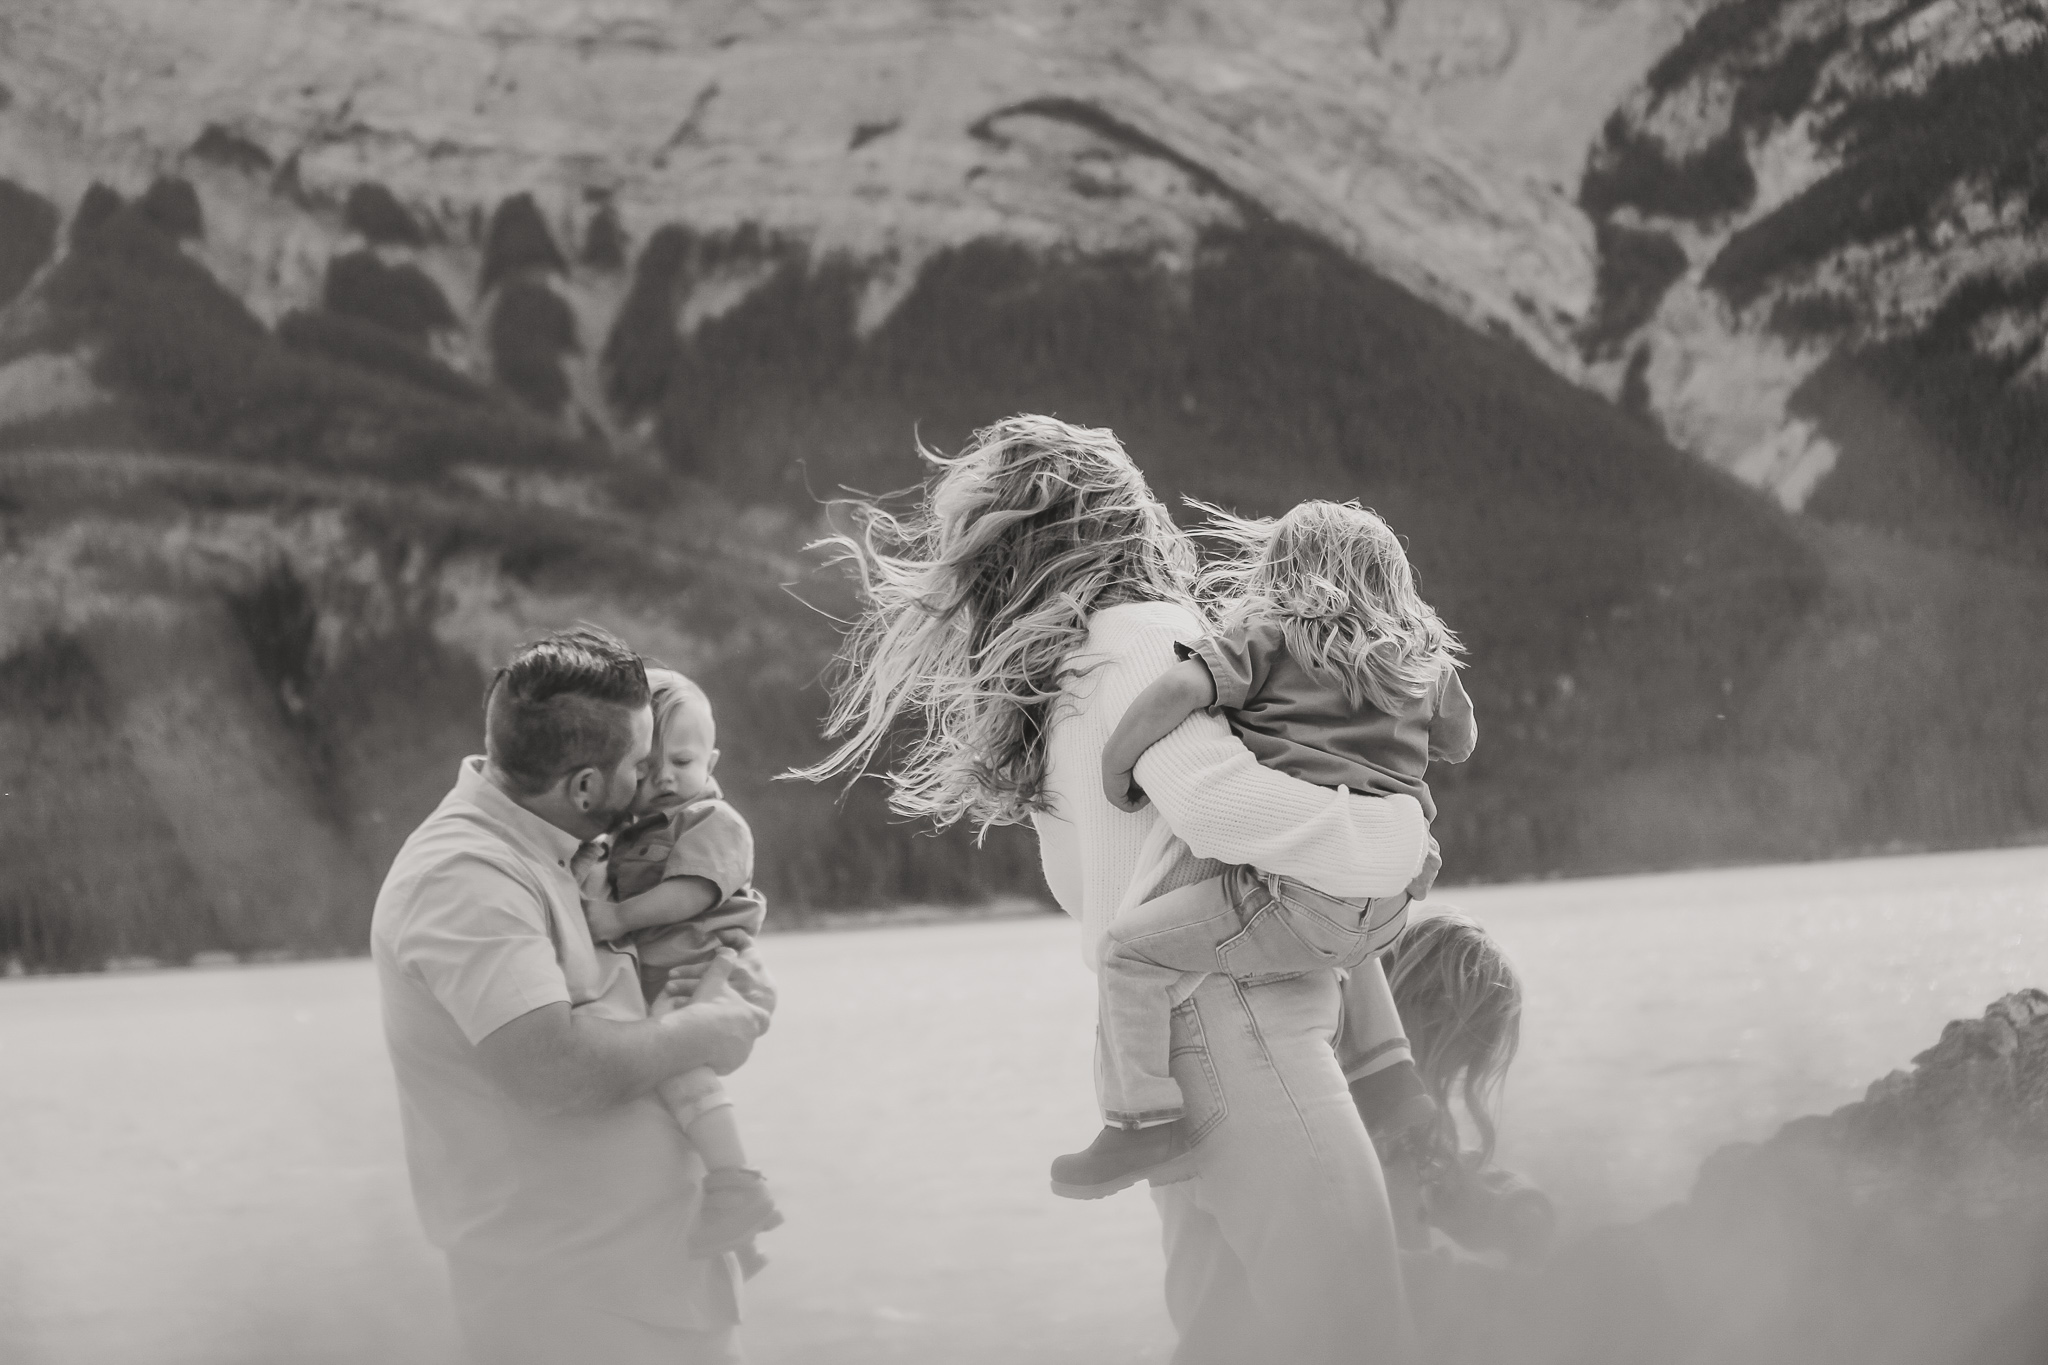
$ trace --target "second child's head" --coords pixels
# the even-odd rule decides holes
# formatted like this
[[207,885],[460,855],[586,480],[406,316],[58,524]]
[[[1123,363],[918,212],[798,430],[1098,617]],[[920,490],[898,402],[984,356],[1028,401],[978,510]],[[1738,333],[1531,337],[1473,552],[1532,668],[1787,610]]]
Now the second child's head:
[[1227,624],[1252,616],[1278,619],[1292,656],[1313,673],[1342,688],[1354,705],[1365,700],[1388,712],[1427,692],[1463,647],[1420,595],[1402,542],[1378,514],[1357,504],[1316,500],[1301,503],[1279,518],[1243,518],[1204,505],[1212,520],[1206,534],[1225,543],[1227,556],[1204,573],[1205,588],[1220,604]]
[[669,668],[650,668],[647,672],[654,722],[653,743],[645,777],[640,784],[635,802],[636,811],[670,809],[711,794],[715,790],[712,780],[719,756],[715,720],[708,698],[694,682]]
[[[1453,911],[1414,920],[1387,961],[1388,981],[1420,1075],[1437,1102],[1439,1130],[1431,1136],[1439,1158],[1459,1158],[1483,1167],[1495,1153],[1498,1095],[1519,1046],[1523,991],[1520,979],[1498,945],[1475,920]],[[1475,1153],[1462,1154],[1450,1101],[1455,1093],[1462,1101],[1481,1142]]]

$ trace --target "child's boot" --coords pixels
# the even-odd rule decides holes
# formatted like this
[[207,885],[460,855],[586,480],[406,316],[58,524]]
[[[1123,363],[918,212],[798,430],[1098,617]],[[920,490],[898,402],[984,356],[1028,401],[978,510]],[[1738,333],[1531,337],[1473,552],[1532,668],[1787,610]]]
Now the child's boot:
[[760,1172],[746,1168],[718,1168],[707,1171],[704,1182],[703,1199],[691,1237],[693,1251],[705,1257],[736,1250],[749,1243],[755,1235],[780,1225],[783,1221]]
[[1105,1126],[1086,1150],[1057,1157],[1051,1165],[1052,1191],[1063,1198],[1092,1199],[1107,1196],[1145,1179],[1155,1186],[1179,1182],[1195,1175],[1195,1158],[1187,1142],[1185,1122],[1177,1121],[1135,1129]]

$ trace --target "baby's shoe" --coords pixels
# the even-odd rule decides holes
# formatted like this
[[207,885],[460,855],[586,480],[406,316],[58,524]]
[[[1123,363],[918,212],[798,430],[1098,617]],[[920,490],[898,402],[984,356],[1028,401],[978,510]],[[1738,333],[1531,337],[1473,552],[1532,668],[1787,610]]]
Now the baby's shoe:
[[1194,1153],[1188,1144],[1183,1120],[1136,1129],[1105,1126],[1085,1151],[1056,1157],[1051,1168],[1051,1189],[1058,1196],[1076,1199],[1099,1199],[1146,1179],[1156,1186],[1189,1179],[1196,1173]]
[[754,1241],[750,1239],[734,1249],[743,1280],[750,1280],[759,1273],[768,1263],[768,1258],[759,1251]]
[[691,1236],[692,1247],[698,1256],[709,1257],[750,1244],[755,1235],[781,1225],[783,1220],[760,1172],[746,1168],[719,1168],[706,1172],[702,1203]]

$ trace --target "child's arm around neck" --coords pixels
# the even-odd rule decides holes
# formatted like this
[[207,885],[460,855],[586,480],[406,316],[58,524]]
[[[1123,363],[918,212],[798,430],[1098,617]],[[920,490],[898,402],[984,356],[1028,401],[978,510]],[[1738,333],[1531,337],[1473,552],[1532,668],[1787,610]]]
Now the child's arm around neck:
[[1132,771],[1146,750],[1173,731],[1191,715],[1216,703],[1216,687],[1209,668],[1199,657],[1189,657],[1169,668],[1139,694],[1123,715],[1103,750],[1102,769],[1105,794],[1111,803],[1124,811],[1134,811],[1144,806],[1146,798],[1133,781]]

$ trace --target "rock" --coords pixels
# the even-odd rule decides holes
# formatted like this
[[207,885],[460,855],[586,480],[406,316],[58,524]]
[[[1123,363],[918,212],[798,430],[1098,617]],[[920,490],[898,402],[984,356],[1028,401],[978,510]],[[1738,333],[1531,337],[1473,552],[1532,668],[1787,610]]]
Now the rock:
[[1707,1158],[1690,1199],[1633,1226],[1590,1233],[1534,1275],[1446,1274],[1442,1265],[1425,1266],[1421,1298],[1440,1360],[1508,1365],[1854,1362],[1858,1365],[2020,1365],[2048,1357],[2048,993],[2029,989],[1998,1000],[1979,1019],[1954,1021],[1911,1068],[1874,1082],[1864,1099],[1827,1115],[1797,1119],[1764,1143],[1728,1146]]

